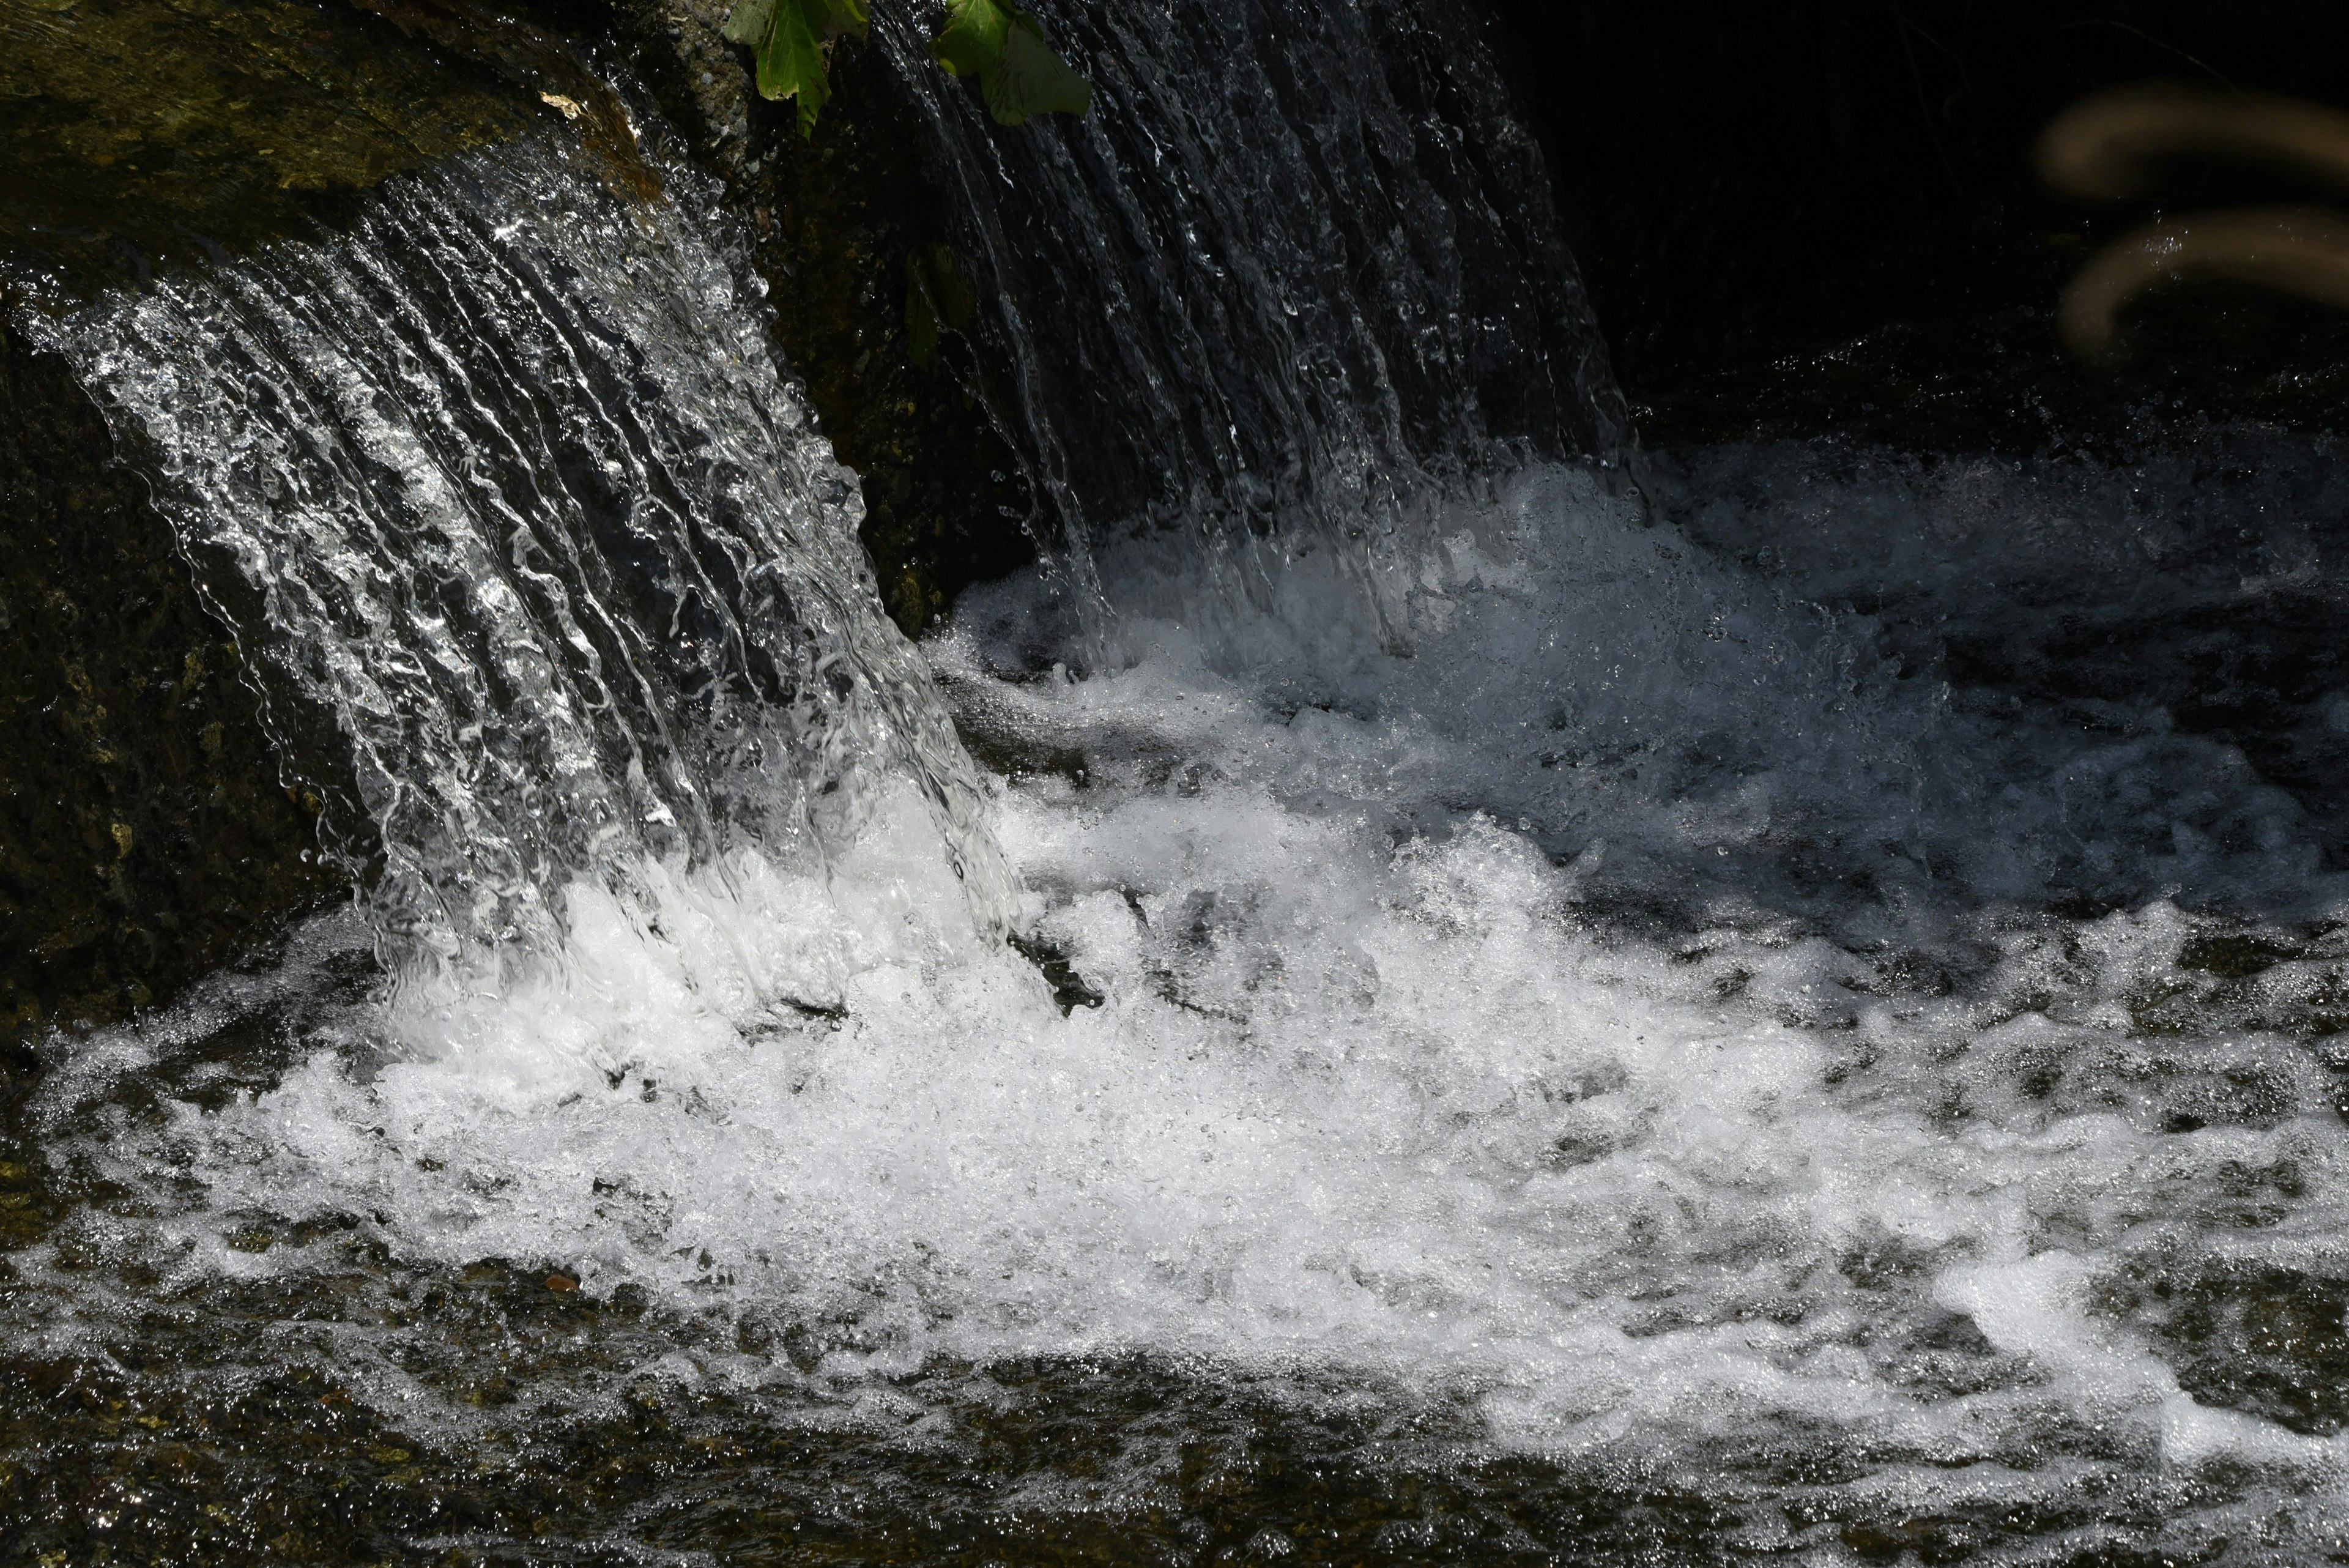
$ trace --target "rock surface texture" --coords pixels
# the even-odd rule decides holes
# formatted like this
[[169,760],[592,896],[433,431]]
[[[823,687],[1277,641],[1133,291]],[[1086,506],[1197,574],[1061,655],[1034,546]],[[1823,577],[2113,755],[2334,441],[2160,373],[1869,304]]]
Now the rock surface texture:
[[117,1019],[281,929],[287,917],[335,894],[343,876],[318,853],[319,790],[285,782],[284,754],[265,732],[234,643],[202,603],[169,527],[147,504],[141,482],[114,461],[109,429],[57,356],[37,352],[0,327],[0,1038],[24,1038],[46,1024]]

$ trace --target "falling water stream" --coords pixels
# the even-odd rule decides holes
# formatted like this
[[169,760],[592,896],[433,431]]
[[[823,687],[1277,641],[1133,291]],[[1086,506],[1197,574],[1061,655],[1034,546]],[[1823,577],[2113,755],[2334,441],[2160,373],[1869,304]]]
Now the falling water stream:
[[968,187],[960,244],[990,273],[1022,380],[1004,416],[1053,508],[1041,566],[966,594],[948,630],[915,649],[883,617],[856,539],[857,498],[772,349],[717,198],[689,170],[632,206],[552,140],[512,143],[389,182],[347,231],[177,273],[33,322],[76,365],[198,567],[257,589],[248,642],[272,699],[331,717],[357,782],[341,854],[382,856],[366,898],[134,1025],[52,1042],[10,1185],[43,1222],[0,1261],[0,1521],[25,1562],[2312,1563],[2349,1549],[2349,1128],[2343,1124],[2349,680],[2332,656],[2348,494],[2322,441],[2201,427],[2140,462],[1944,460],[1765,442],[1657,456],[1642,492],[1534,153],[1461,44],[1397,7],[1234,5],[1227,58],[1146,7],[1060,30],[1103,89],[1091,119],[989,139],[954,83],[910,70]]
[[163,280],[144,293],[71,313],[47,329],[151,457],[158,500],[200,561],[224,556],[264,599],[263,649],[292,689],[333,714],[351,742],[362,805],[389,863],[373,896],[387,926],[435,950],[554,940],[559,890],[580,877],[626,885],[646,861],[742,854],[811,866],[857,838],[883,774],[926,796],[988,921],[1008,890],[977,816],[976,784],[916,656],[881,619],[855,534],[854,478],[837,465],[764,345],[756,299],[678,205],[631,207],[547,147],[526,145],[395,183],[346,234],[280,246],[264,262]]

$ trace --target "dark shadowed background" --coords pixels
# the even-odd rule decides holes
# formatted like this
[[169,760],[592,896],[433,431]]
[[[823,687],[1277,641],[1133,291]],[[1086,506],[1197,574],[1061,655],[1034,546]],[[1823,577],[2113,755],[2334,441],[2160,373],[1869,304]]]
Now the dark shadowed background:
[[[1499,0],[1501,57],[1557,172],[1581,262],[1624,384],[1636,403],[1676,393],[1694,382],[1897,323],[1923,326],[2044,307],[2091,243],[2144,220],[2149,209],[2091,211],[2041,193],[2027,161],[2033,138],[2063,106],[2096,88],[2157,78],[2280,92],[2349,106],[2349,10],[2299,0],[2082,4],[2075,0],[1822,0],[1778,5],[1599,0]],[[2233,298],[2221,322],[2180,329],[2187,340],[2280,363],[2308,359],[2313,313]],[[2309,194],[2239,170],[2180,170],[2169,208]]]

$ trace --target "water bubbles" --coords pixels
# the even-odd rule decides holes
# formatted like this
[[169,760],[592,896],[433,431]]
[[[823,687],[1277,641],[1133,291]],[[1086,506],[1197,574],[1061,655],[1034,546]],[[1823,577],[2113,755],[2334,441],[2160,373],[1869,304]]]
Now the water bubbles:
[[[560,966],[491,986],[413,982],[296,1041],[274,1083],[66,1148],[134,1191],[168,1168],[198,1172],[203,1196],[57,1243],[168,1260],[178,1272],[298,1281],[328,1265],[319,1238],[346,1235],[434,1278],[511,1258],[536,1299],[636,1303],[647,1323],[723,1322],[741,1353],[674,1366],[675,1397],[722,1375],[769,1412],[813,1399],[889,1430],[994,1396],[943,1367],[1163,1364],[1309,1404],[1331,1386],[1385,1410],[1452,1410],[1454,1452],[1675,1479],[1723,1511],[1710,1531],[1867,1543],[1904,1519],[1956,1540],[1986,1508],[2020,1531],[2129,1529],[2329,1497],[2341,1412],[2326,1393],[2347,1154],[2332,1069],[2304,1044],[2341,979],[2332,938],[2214,920],[2158,898],[2087,919],[1982,901],[1962,791],[1916,818],[1914,783],[1980,742],[1922,691],[1771,617],[1702,550],[1663,560],[1636,521],[1568,483],[1516,498],[1515,521],[1468,518],[1436,586],[1484,581],[1476,612],[1406,659],[1385,653],[1343,581],[1299,575],[1278,618],[1216,608],[1213,579],[1107,561],[1143,658],[1081,680],[1003,680],[1033,585],[978,595],[933,659],[989,754],[1081,753],[1082,770],[1015,768],[992,788],[995,831],[1028,891],[1021,951],[978,940],[918,798],[900,794],[824,873],[754,857],[657,878],[643,901],[570,884]],[[123,1038],[55,1080],[49,1111],[61,1128],[169,1046]],[[1913,883],[1845,878],[1838,844],[1877,845],[1890,823],[1945,870]],[[1728,610],[1739,641],[1625,635],[1685,604]],[[1573,770],[1538,764],[1558,732],[1625,731],[1632,749]],[[396,1363],[399,1341],[357,1332],[334,1352],[346,1370]],[[2033,771],[1986,795],[2007,819],[2030,815]],[[591,1384],[557,1381],[498,1398],[591,1398]]]

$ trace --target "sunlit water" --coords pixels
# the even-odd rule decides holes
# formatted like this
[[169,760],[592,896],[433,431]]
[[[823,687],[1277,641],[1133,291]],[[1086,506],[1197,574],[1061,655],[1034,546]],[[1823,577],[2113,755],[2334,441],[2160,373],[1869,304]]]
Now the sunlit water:
[[405,959],[535,946],[557,927],[557,890],[583,875],[626,898],[647,857],[719,855],[752,844],[767,860],[812,866],[858,834],[867,805],[901,789],[926,798],[987,920],[1008,894],[990,844],[972,822],[976,784],[917,658],[881,614],[856,531],[862,502],[765,340],[762,291],[718,240],[710,184],[680,168],[661,201],[623,202],[585,155],[535,140],[393,181],[342,234],[275,243],[252,260],[170,274],[144,289],[26,318],[38,337],[63,351],[114,423],[198,572],[240,576],[262,608],[244,634],[279,691],[329,715],[348,745],[352,784],[351,863],[379,854],[369,903]]
[[[1184,11],[1104,43],[1097,116],[961,159],[1026,192],[948,214],[1022,358],[1006,420],[1061,512],[1043,567],[967,595],[948,632],[915,650],[884,620],[855,539],[856,499],[767,343],[713,192],[677,169],[663,202],[631,209],[544,145],[499,150],[391,184],[354,227],[47,317],[202,572],[243,574],[272,691],[331,718],[351,752],[353,855],[383,851],[370,895],[133,1028],[50,1041],[0,1164],[0,1504],[37,1560],[610,1563],[862,1561],[2309,1562],[2344,1548],[2349,985],[2338,781],[2349,762],[2349,677],[2333,674],[2342,491],[2323,442],[2179,424],[2170,456],[1919,462],[1819,445],[1660,455],[1642,500],[1621,485],[1615,409],[1526,143],[1494,99],[1413,72],[1462,46],[1384,6],[1307,20],[1235,5],[1277,126],[1184,117],[1216,62]],[[939,137],[970,142],[978,111],[924,76]],[[1049,303],[1116,329],[1053,333]]]
[[[989,774],[989,824],[1024,891],[1027,957],[979,933],[926,811],[885,811],[829,872],[651,866],[636,906],[577,883],[557,961],[491,985],[446,971],[376,1002],[332,981],[342,925],[315,927],[276,973],[237,980],[146,1027],[75,1043],[29,1111],[61,1220],[11,1258],[11,1354],[35,1363],[104,1365],[176,1423],[296,1374],[353,1410],[351,1444],[416,1465],[527,1479],[567,1430],[612,1434],[643,1404],[721,1410],[705,1440],[860,1456],[789,1515],[875,1556],[926,1519],[930,1553],[1090,1527],[1142,1560],[1206,1550],[1217,1507],[1262,1510],[1233,1544],[1389,1556],[1557,1553],[2009,1561],[2306,1561],[2335,1542],[2342,1483],[2344,1137],[2329,1043],[2349,1003],[2321,831],[2226,744],[2173,733],[2155,691],[2104,698],[2098,727],[2053,705],[2022,714],[1902,662],[1883,623],[1829,612],[1723,551],[1766,499],[1686,528],[1650,526],[1572,472],[1546,469],[1502,483],[1418,580],[1414,654],[1385,653],[1359,592],[1299,567],[1274,613],[1236,612],[1184,567],[1135,551],[1104,559],[1129,662],[1076,679],[1041,635],[1034,580],[976,591],[928,656]],[[2095,474],[1992,474],[1823,479],[1784,453],[1746,454],[1819,525],[1865,516],[1895,581],[1962,580],[1989,528],[2039,532],[2056,575],[2143,535],[2144,517],[2097,513]],[[624,1506],[578,1488],[543,1521],[570,1544],[528,1547],[523,1524],[390,1533],[558,1560],[735,1542],[680,1526],[693,1467]],[[1312,1462],[1357,1471],[1346,1508],[1292,1508],[1246,1458],[1329,1426],[1359,1432]],[[1050,1379],[1092,1456],[987,1425]],[[2133,576],[2140,616],[2248,590],[2151,563]],[[562,1333],[533,1332],[527,1303],[455,1314],[442,1299],[483,1277],[574,1314]],[[1950,613],[2017,624],[2008,589],[1941,586]],[[996,1500],[962,1514],[920,1480],[941,1463]],[[140,1341],[191,1331],[209,1354],[139,1368]],[[292,1448],[253,1476],[299,1490]],[[1200,1490],[1198,1452],[1240,1477]]]

